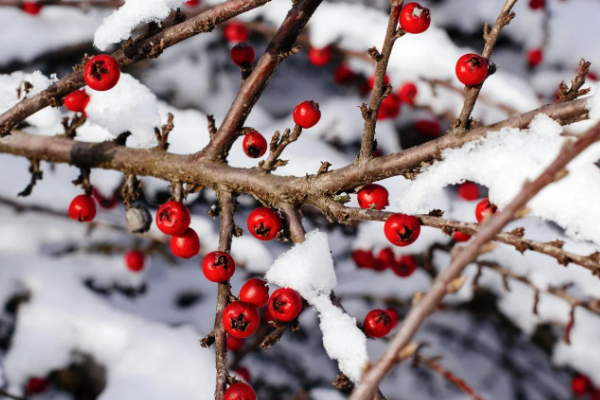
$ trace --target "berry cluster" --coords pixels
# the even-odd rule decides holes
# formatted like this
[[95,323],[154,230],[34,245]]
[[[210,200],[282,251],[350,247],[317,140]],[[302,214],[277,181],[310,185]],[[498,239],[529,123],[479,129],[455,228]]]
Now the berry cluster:
[[188,259],[198,254],[200,250],[200,241],[196,232],[189,226],[191,222],[191,216],[187,207],[182,203],[175,201],[169,201],[160,207],[156,215],[156,222],[157,226],[161,232],[170,236],[170,247],[173,255],[181,258]]
[[397,257],[392,249],[387,247],[380,250],[376,257],[371,250],[357,249],[352,252],[352,257],[357,266],[364,269],[372,269],[378,271],[382,271],[390,269],[399,277],[408,277],[417,269],[418,265],[415,259],[410,255],[404,254]]

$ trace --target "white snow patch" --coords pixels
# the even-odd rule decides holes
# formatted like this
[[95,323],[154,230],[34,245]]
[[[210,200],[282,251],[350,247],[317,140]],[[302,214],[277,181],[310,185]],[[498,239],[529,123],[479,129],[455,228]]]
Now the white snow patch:
[[589,115],[590,119],[596,120],[600,120],[600,83],[595,83],[592,88],[595,94],[589,98],[587,102],[587,107],[589,111]]

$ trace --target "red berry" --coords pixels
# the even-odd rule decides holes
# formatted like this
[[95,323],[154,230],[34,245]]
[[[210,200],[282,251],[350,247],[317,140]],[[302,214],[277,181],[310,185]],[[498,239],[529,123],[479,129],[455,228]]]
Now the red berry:
[[[373,90],[375,78],[375,73],[368,78],[368,83],[370,90]],[[389,76],[386,74],[384,78],[384,86],[388,85],[390,83]]]
[[90,98],[84,90],[77,90],[68,94],[64,99],[64,104],[67,110],[74,112],[84,112],[85,109],[90,100]]
[[471,235],[458,231],[454,231],[452,237],[455,242],[465,242],[471,239]]
[[26,390],[28,394],[39,394],[44,392],[48,389],[49,385],[49,381],[45,378],[31,377],[28,381]]
[[432,120],[417,120],[414,125],[418,133],[423,135],[436,137],[440,136],[441,132],[441,127],[438,121]]
[[572,379],[571,384],[572,392],[577,396],[582,396],[589,392],[592,388],[592,384],[590,380],[587,376],[581,375],[575,375]]
[[249,157],[254,158],[258,158],[264,155],[267,149],[267,142],[263,136],[263,135],[256,131],[252,130],[245,135],[243,142],[243,147],[245,154]]
[[254,305],[258,308],[260,308],[266,305],[268,301],[269,297],[269,287],[267,282],[261,279],[253,278],[249,280],[241,287],[239,295],[240,300]]
[[254,48],[246,43],[242,42],[236,44],[231,50],[230,54],[231,58],[235,64],[243,68],[250,67],[255,59],[255,52]]
[[490,202],[489,198],[485,198],[478,203],[475,210],[475,215],[478,222],[481,223],[486,219],[497,212],[497,206]]
[[114,195],[109,198],[104,197],[102,193],[94,187],[92,189],[92,195],[97,202],[100,206],[101,208],[108,209],[112,209],[116,207],[118,203],[118,198]]
[[331,49],[328,47],[320,49],[314,48],[316,47],[311,47],[308,52],[308,58],[310,63],[316,66],[323,66],[327,64],[331,61]]
[[233,336],[229,335],[227,335],[227,342],[226,340],[227,345],[227,349],[233,351],[241,351],[244,345],[244,339],[237,338]]
[[249,382],[250,380],[250,374],[249,370],[245,367],[239,367],[234,370],[235,374],[242,378],[244,381]]
[[189,0],[184,3],[186,6],[193,7],[198,6],[200,4],[200,0]]
[[160,207],[156,215],[156,223],[159,230],[165,234],[176,236],[181,234],[188,229],[191,222],[191,216],[187,207],[182,203],[175,201],[169,201]]
[[204,276],[211,282],[222,283],[227,281],[234,275],[236,267],[235,261],[228,253],[220,251],[213,251],[205,256],[202,263],[202,268]]
[[366,316],[364,322],[364,330],[367,335],[374,338],[380,338],[386,336],[392,329],[394,325],[392,319],[388,313],[383,310],[377,309],[369,312]]
[[91,221],[95,218],[96,214],[96,203],[92,196],[88,195],[80,195],[75,197],[70,204],[68,211],[69,217],[80,222],[87,222]]
[[376,184],[368,184],[359,190],[357,198],[360,207],[364,209],[368,209],[373,208],[380,210],[385,209],[389,204],[388,200],[389,194],[386,188],[380,185]]
[[474,86],[483,82],[487,76],[488,72],[488,65],[485,59],[476,54],[466,54],[459,58],[456,65],[456,75],[460,82],[467,86]]
[[321,117],[321,112],[320,112],[318,103],[311,100],[307,100],[300,103],[294,108],[293,115],[294,122],[298,125],[305,129],[311,128],[318,123]]
[[263,309],[263,319],[268,323],[275,320],[274,319],[274,318],[269,311],[268,307],[267,307]]
[[387,239],[394,245],[402,247],[410,245],[419,238],[420,230],[420,222],[416,217],[399,213],[397,213],[387,218],[384,227],[384,232]]
[[384,248],[380,250],[376,259],[375,268],[376,270],[381,271],[393,267],[395,263],[395,255],[392,249],[388,247],[389,248]]
[[352,257],[354,261],[359,268],[371,269],[375,268],[375,258],[370,250],[357,249],[352,252]]
[[225,308],[222,319],[225,330],[228,334],[237,338],[244,338],[248,337],[254,333],[258,327],[260,322],[260,317],[255,305],[250,304],[239,301],[235,302],[231,303]]
[[299,294],[295,290],[288,288],[280,288],[272,294],[268,302],[268,309],[272,316],[277,320],[287,322],[296,318],[302,309],[302,300]]
[[84,79],[87,85],[92,89],[98,91],[106,91],[111,89],[118,83],[121,73],[119,64],[114,58],[109,55],[102,54],[91,58],[86,64],[84,68]]
[[277,212],[267,207],[260,207],[251,212],[248,218],[247,225],[250,232],[255,238],[265,241],[274,239],[282,228],[281,218]]
[[144,269],[145,261],[145,254],[138,250],[131,250],[125,253],[125,262],[128,269],[134,272],[138,272]]
[[461,184],[460,184],[457,190],[457,193],[460,198],[467,201],[472,201],[478,199],[480,196],[478,185],[470,181],[467,181]]
[[399,23],[401,27],[406,33],[417,34],[425,32],[429,28],[431,21],[430,10],[421,6],[420,4],[413,2],[404,6],[401,11],[399,17]]
[[197,234],[192,228],[189,228],[181,234],[172,236],[170,240],[170,247],[173,255],[181,258],[188,259],[198,254],[200,249],[200,242],[199,238]]
[[397,310],[396,310],[392,308],[388,308],[384,311],[386,311],[390,317],[392,321],[393,327],[397,326],[397,325],[400,320],[400,315]]
[[600,400],[600,391],[599,389],[595,389],[593,393],[590,398],[590,400]]
[[[30,1],[26,1],[22,3],[22,8],[25,13],[32,15],[38,15],[40,12],[42,8],[42,4],[37,2]],[[31,378],[34,379],[36,378]]]
[[400,87],[398,94],[400,101],[407,104],[414,105],[414,100],[418,93],[418,90],[415,84],[411,82],[407,82]]
[[589,71],[587,75],[587,79],[591,80],[592,81],[597,81],[598,79],[597,75],[593,71]]
[[529,7],[533,10],[543,9],[545,6],[545,0],[530,0],[529,3]]
[[527,54],[527,58],[528,64],[532,67],[536,67],[541,64],[541,63],[543,59],[543,53],[541,49],[531,49],[533,50],[528,50]]
[[407,277],[413,274],[415,270],[416,270],[418,266],[416,261],[413,256],[407,255],[403,255],[393,264],[392,268],[395,274],[400,277]]
[[224,35],[227,42],[246,42],[249,37],[249,31],[247,27],[243,23],[236,21],[230,21],[226,26],[224,30]]
[[390,118],[397,118],[400,114],[400,109],[401,103],[398,97],[394,93],[390,93],[387,97],[383,99],[379,112],[378,116],[378,120],[382,120]]
[[256,400],[257,398],[255,393],[252,387],[247,384],[242,382],[238,382],[230,386],[226,391],[224,396],[224,400]]
[[342,64],[337,66],[334,72],[333,77],[334,81],[339,85],[344,86],[352,84],[354,81],[356,76],[353,70],[347,66]]

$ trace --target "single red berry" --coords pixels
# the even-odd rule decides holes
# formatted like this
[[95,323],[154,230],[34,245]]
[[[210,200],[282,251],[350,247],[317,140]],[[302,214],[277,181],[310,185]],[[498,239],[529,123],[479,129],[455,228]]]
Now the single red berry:
[[[370,90],[373,90],[375,78],[375,73],[368,78],[368,83]],[[388,75],[386,74],[384,78],[384,87],[390,83],[390,80]]]
[[86,64],[84,68],[84,79],[87,85],[92,89],[98,91],[106,91],[111,89],[118,83],[121,73],[119,64],[114,58],[109,55],[102,54],[91,58]]
[[30,1],[26,1],[22,3],[22,8],[25,13],[32,15],[37,15],[41,12],[42,6],[42,4],[38,2]]
[[213,251],[205,256],[202,263],[202,268],[204,276],[211,282],[222,283],[227,281],[234,275],[236,267],[235,261],[228,253],[220,251]]
[[345,65],[341,64],[342,65],[338,65],[334,71],[333,78],[335,83],[342,86],[346,86],[352,84],[357,76],[352,69]]
[[233,336],[229,335],[227,335],[227,349],[231,351],[239,351],[243,348],[245,340],[240,338],[237,338]]
[[577,396],[582,396],[589,392],[592,388],[592,384],[590,380],[587,376],[581,375],[575,375],[572,379],[571,384],[572,392]]
[[250,382],[250,374],[249,370],[245,367],[239,367],[234,370],[234,371],[236,375],[240,377],[246,382]]
[[359,190],[357,197],[358,201],[360,207],[364,209],[369,209],[373,208],[379,210],[385,209],[385,207],[389,205],[388,199],[389,195],[388,190],[384,187],[380,185],[376,184],[368,184]]
[[245,24],[238,21],[231,21],[225,26],[224,33],[225,38],[229,43],[236,42],[246,42],[249,37],[249,31]]
[[243,142],[243,147],[245,154],[249,157],[254,158],[258,158],[264,155],[267,149],[267,142],[263,135],[256,131],[252,130],[245,135]]
[[387,308],[385,311],[387,312],[390,317],[392,321],[393,327],[397,326],[400,320],[400,315],[396,309],[391,308]]
[[372,252],[369,250],[357,249],[352,252],[352,257],[354,261],[359,268],[370,269],[375,268],[375,264],[376,262]]
[[255,59],[255,51],[253,47],[244,42],[235,44],[231,50],[230,55],[234,63],[240,67],[245,68],[250,67]]
[[321,117],[321,112],[320,112],[318,103],[311,100],[307,100],[300,103],[294,108],[293,115],[294,122],[298,125],[305,129],[311,128],[318,123]]
[[530,0],[529,3],[529,7],[533,10],[543,9],[545,6],[545,0]]
[[420,230],[420,221],[414,216],[397,213],[387,218],[384,227],[384,232],[387,239],[394,245],[402,247],[410,245],[419,238]]
[[248,337],[254,333],[258,327],[260,322],[260,317],[255,305],[250,304],[239,301],[235,302],[231,303],[225,308],[222,319],[225,330],[228,334],[237,338],[244,338]]
[[199,253],[200,249],[200,242],[199,238],[197,234],[192,228],[189,228],[180,235],[173,235],[170,240],[170,247],[173,255],[181,258],[188,259],[193,257]]
[[85,109],[90,100],[89,95],[83,90],[77,90],[68,94],[64,99],[64,104],[67,110],[74,112],[84,112]]
[[497,206],[490,202],[489,198],[485,198],[478,203],[475,210],[475,215],[478,222],[481,223],[486,219],[498,211]]
[[471,235],[458,231],[454,231],[452,237],[454,241],[458,243],[461,242],[465,242],[471,239]]
[[144,253],[138,250],[130,250],[124,255],[126,265],[128,269],[134,272],[139,272],[144,269],[145,261],[145,257]]
[[394,93],[390,93],[388,96],[383,99],[378,115],[378,120],[380,120],[396,118],[400,115],[400,111],[401,103],[398,97]]
[[417,120],[414,125],[416,130],[419,134],[427,136],[436,137],[440,136],[441,132],[441,127],[438,121],[432,120]]
[[532,67],[536,67],[541,64],[541,63],[543,59],[543,53],[541,49],[532,49],[527,51],[527,58],[528,64]]
[[590,400],[600,400],[600,391],[599,389],[595,389],[590,398]]
[[247,224],[249,232],[256,238],[265,241],[274,239],[282,228],[282,224],[281,219],[278,213],[272,209],[265,207],[260,207],[251,212],[248,218]]
[[316,47],[311,47],[308,52],[308,58],[310,63],[316,66],[323,66],[327,64],[331,61],[332,54],[331,53],[331,49],[328,47],[320,49],[314,48]]
[[462,199],[468,201],[472,201],[478,199],[480,196],[480,192],[478,186],[474,183],[470,181],[467,181],[461,184],[460,184],[457,190],[457,195]]
[[80,222],[87,222],[91,221],[95,218],[96,214],[96,203],[92,196],[88,195],[80,195],[75,197],[70,204],[68,211],[69,217]]
[[466,54],[459,58],[456,65],[456,75],[460,82],[467,86],[474,86],[483,82],[487,76],[488,72],[488,65],[485,59],[476,54]]
[[416,261],[413,256],[407,255],[403,255],[393,264],[392,268],[395,274],[400,277],[407,277],[413,274],[416,269],[417,269],[418,265]]
[[399,17],[399,23],[401,27],[406,33],[417,34],[425,32],[429,28],[431,21],[430,10],[421,6],[420,4],[413,2],[404,6],[401,11]]
[[28,394],[39,394],[45,392],[49,387],[49,383],[48,379],[44,378],[35,377],[31,377],[28,381],[26,390]]
[[380,338],[386,336],[392,329],[394,325],[392,319],[388,313],[383,310],[377,309],[369,312],[366,316],[364,322],[364,330],[367,335],[374,338]]
[[224,400],[256,400],[257,398],[253,388],[249,385],[243,382],[237,382],[230,386],[226,391],[224,396]]
[[241,287],[239,295],[240,300],[254,305],[258,308],[260,308],[266,305],[268,301],[269,297],[269,287],[267,282],[261,279],[253,278],[249,280]]
[[381,249],[377,256],[375,264],[375,270],[380,271],[390,268],[392,268],[395,263],[395,256],[394,252],[391,248],[388,247]]
[[414,106],[414,100],[418,93],[418,90],[415,84],[411,82],[407,82],[402,85],[399,89],[398,96],[401,102],[409,104]]
[[268,309],[272,316],[277,320],[287,322],[296,318],[302,309],[302,300],[299,294],[295,290],[288,288],[280,288],[272,294],[268,302]]
[[587,75],[587,79],[591,80],[592,81],[598,81],[598,78],[596,73],[592,71],[589,71]]
[[92,195],[97,202],[100,206],[101,208],[108,209],[112,209],[116,207],[118,203],[118,198],[114,195],[108,198],[104,197],[104,196],[100,191],[95,188],[97,187],[93,187],[92,190]]
[[156,223],[159,230],[165,234],[175,236],[180,235],[187,230],[191,222],[191,216],[187,207],[182,203],[175,201],[169,201],[160,207],[156,215]]
[[200,5],[200,0],[189,0],[184,3],[186,6],[193,7]]

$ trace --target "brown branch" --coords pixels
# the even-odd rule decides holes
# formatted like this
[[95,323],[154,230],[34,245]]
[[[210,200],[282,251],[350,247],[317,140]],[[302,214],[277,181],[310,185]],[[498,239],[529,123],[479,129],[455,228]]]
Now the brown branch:
[[443,367],[433,358],[426,357],[419,354],[416,354],[414,358],[416,365],[423,365],[434,371],[439,374],[466,394],[473,400],[484,400],[481,396],[476,393],[471,387],[467,385],[465,381],[457,376],[452,372],[448,370]]
[[274,171],[278,167],[287,165],[287,161],[283,160],[278,160],[284,149],[291,143],[296,141],[299,137],[302,131],[302,127],[296,124],[292,133],[289,129],[285,129],[283,136],[280,136],[279,132],[275,133],[269,145],[270,152],[266,160],[260,162],[259,165],[262,169],[268,172]]
[[40,168],[40,161],[36,159],[30,159],[31,167],[30,165],[29,171],[31,175],[30,183],[27,186],[23,191],[17,194],[18,197],[25,197],[31,195],[32,191],[38,180],[43,180],[43,173]]
[[360,152],[356,160],[358,164],[372,158],[372,154],[376,147],[374,139],[379,110],[384,99],[389,93],[385,86],[385,78],[388,64],[393,48],[395,42],[398,37],[404,34],[403,30],[397,28],[399,14],[404,0],[391,0],[391,8],[385,37],[381,53],[374,48],[369,49],[369,53],[376,62],[375,77],[370,102],[368,107],[362,106],[364,125],[364,129]]
[[167,151],[169,147],[168,138],[169,134],[174,128],[174,122],[173,124],[174,117],[172,113],[168,113],[168,122],[160,128],[154,128],[155,136],[157,140],[158,144],[158,148],[164,151]]
[[349,400],[368,400],[374,395],[376,387],[396,362],[397,355],[410,341],[423,322],[440,301],[445,294],[448,284],[462,272],[480,253],[482,247],[491,240],[512,220],[517,212],[526,206],[529,201],[545,187],[555,181],[558,174],[564,169],[567,164],[592,144],[600,140],[600,123],[598,123],[583,136],[575,142],[564,146],[556,158],[534,181],[525,183],[522,190],[516,197],[505,209],[489,218],[483,225],[478,235],[474,237],[471,243],[458,253],[447,268],[436,278],[428,292],[408,313],[401,328],[390,342],[389,346],[381,357],[363,378],[360,384],[353,392]]
[[[269,0],[229,0],[181,23],[165,29],[154,35],[138,41],[112,54],[122,68],[126,67],[135,63],[149,58],[159,50],[163,50],[200,33],[212,31],[216,26],[242,13],[266,4]],[[0,116],[0,137],[9,134],[12,129],[31,115],[44,108],[51,105],[55,106],[67,94],[84,86],[83,74],[81,70],[77,70],[64,77],[44,91],[22,101]]]
[[[511,11],[517,0],[506,0],[506,1],[492,29],[486,22],[484,29],[484,33],[485,45],[482,54],[482,56],[488,64],[489,68],[488,77],[495,71],[495,67],[490,62],[490,58],[494,47],[497,41],[501,31],[504,26],[508,25],[515,15],[514,12]],[[485,79],[481,84],[471,87],[464,87],[467,92],[464,104],[455,125],[459,134],[470,128],[470,119],[476,102],[482,87],[485,82]]]
[[199,153],[197,157],[205,157],[211,160],[225,161],[230,148],[239,135],[238,134],[254,105],[258,100],[269,81],[285,57],[292,49],[295,41],[322,0],[298,0],[294,4],[261,58],[257,62],[250,76],[244,80],[238,93],[223,121],[216,133],[211,139],[210,143]]
[[587,94],[591,91],[591,88],[583,89],[580,88],[585,84],[585,82],[591,63],[586,61],[582,58],[579,63],[577,76],[571,81],[571,88],[567,87],[563,80],[559,86],[559,90],[558,92],[559,98],[558,103],[566,102]]

